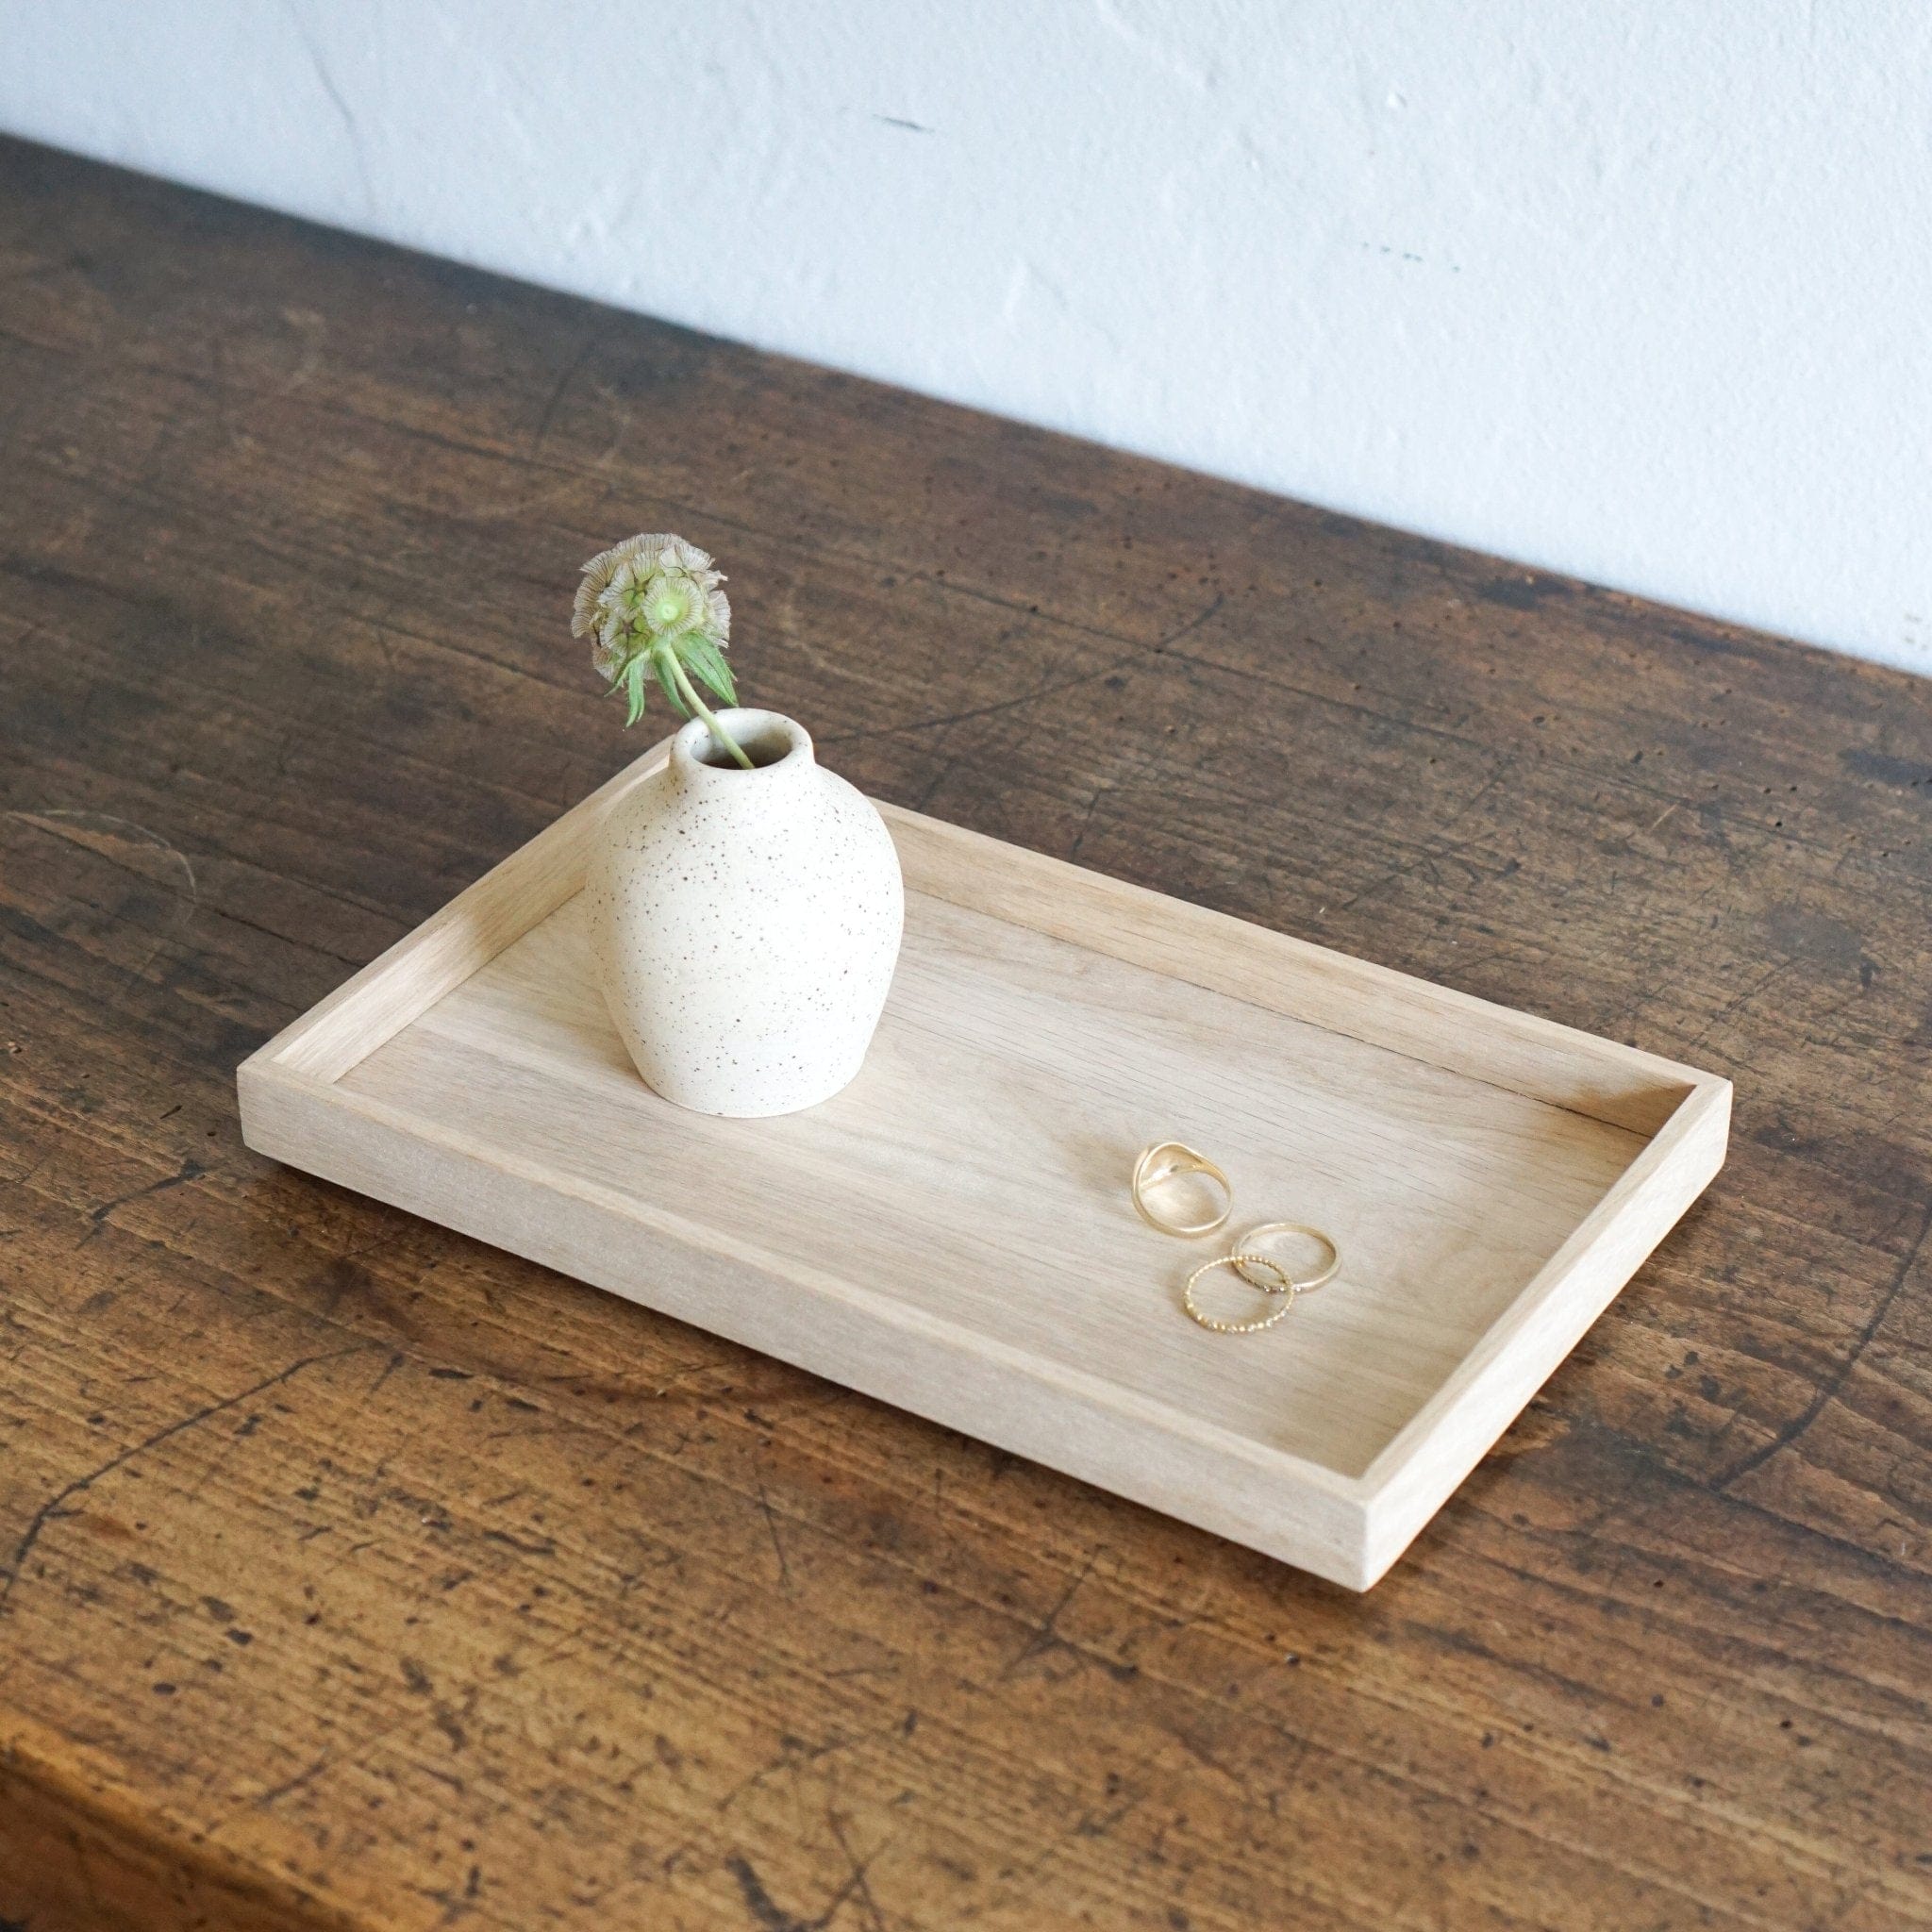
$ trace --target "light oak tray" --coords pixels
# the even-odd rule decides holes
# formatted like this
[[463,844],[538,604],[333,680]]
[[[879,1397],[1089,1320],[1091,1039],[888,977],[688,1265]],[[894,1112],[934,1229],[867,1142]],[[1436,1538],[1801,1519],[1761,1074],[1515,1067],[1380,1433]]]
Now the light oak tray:
[[[908,886],[905,948],[885,1017],[859,1079],[821,1108],[774,1121],[715,1121],[663,1103],[636,1077],[591,981],[578,892],[597,815],[664,757],[660,745],[541,834],[248,1059],[238,1072],[243,1134],[250,1146],[1360,1590],[1374,1582],[1430,1518],[1721,1167],[1731,1098],[1726,1081],[885,805]],[[1126,1181],[1141,1146],[1174,1137],[1204,1149],[1227,1169],[1237,1194],[1230,1230],[1286,1217],[1331,1229],[1344,1256],[1341,1276],[1263,1335],[1218,1337],[1186,1320],[1177,1298],[1188,1271],[1225,1244],[1165,1238],[1136,1219]]]

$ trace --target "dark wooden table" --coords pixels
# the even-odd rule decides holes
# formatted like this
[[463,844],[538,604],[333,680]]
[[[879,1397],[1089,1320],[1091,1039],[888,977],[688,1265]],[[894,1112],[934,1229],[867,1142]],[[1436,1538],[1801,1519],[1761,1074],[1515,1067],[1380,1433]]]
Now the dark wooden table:
[[[1928,1561],[1932,1181],[1932,686],[1731,628],[13,143],[0,152],[0,1915],[42,1932],[68,1926],[988,1928],[1891,1927],[1932,1923]],[[827,759],[867,789],[979,829],[1725,1073],[1739,1088],[1731,1165],[1464,1490],[1372,1596],[1355,1596],[244,1152],[232,1098],[237,1059],[634,754],[565,627],[578,561],[637,527],[681,530],[729,568],[748,691],[811,722]],[[530,1534],[483,1528],[510,1496]]]

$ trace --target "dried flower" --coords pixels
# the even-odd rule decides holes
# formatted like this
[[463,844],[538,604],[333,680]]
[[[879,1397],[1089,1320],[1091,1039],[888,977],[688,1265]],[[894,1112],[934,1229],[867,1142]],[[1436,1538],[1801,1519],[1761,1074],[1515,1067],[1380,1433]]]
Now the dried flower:
[[711,556],[677,536],[639,534],[592,558],[585,565],[573,608],[572,634],[592,638],[592,661],[613,689],[624,691],[627,700],[626,726],[636,724],[645,709],[645,673],[653,673],[680,716],[701,716],[720,746],[748,770],[751,761],[719,724],[696,691],[694,677],[729,706],[738,703],[733,679],[723,654],[729,644],[730,608]]

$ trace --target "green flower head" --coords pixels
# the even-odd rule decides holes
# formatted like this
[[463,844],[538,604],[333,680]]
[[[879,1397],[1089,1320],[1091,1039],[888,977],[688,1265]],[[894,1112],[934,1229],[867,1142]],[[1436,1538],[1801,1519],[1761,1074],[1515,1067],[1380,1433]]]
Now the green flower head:
[[722,650],[729,643],[730,604],[719,586],[724,580],[708,553],[674,535],[638,535],[587,561],[575,602],[572,627],[574,636],[591,635],[596,667],[616,683],[630,657],[658,641],[697,632]]
[[703,704],[692,679],[702,683],[728,706],[738,702],[732,676],[724,656],[729,641],[730,608],[711,556],[677,536],[639,534],[592,558],[585,565],[573,608],[572,634],[591,638],[593,663],[614,691],[623,691],[628,702],[626,724],[634,724],[645,711],[645,676],[653,674],[679,716],[702,716],[719,743],[741,764],[749,762]]

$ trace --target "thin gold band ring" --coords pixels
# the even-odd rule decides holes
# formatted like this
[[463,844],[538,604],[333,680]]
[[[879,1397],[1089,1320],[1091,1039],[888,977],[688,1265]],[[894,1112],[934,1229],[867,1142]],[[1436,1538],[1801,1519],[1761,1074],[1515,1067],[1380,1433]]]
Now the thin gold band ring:
[[[1315,1242],[1327,1252],[1327,1263],[1311,1276],[1301,1278],[1289,1276],[1281,1264],[1266,1257],[1270,1270],[1288,1280],[1289,1289],[1295,1293],[1310,1293],[1334,1278],[1340,1268],[1340,1253],[1336,1241],[1322,1229],[1304,1224],[1277,1222],[1257,1225],[1241,1238],[1239,1245],[1244,1252],[1260,1248],[1272,1240],[1284,1236],[1297,1236]],[[1247,1269],[1245,1254],[1238,1259],[1237,1271],[1248,1284],[1267,1293],[1281,1293],[1284,1290],[1256,1279]]]

